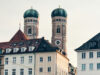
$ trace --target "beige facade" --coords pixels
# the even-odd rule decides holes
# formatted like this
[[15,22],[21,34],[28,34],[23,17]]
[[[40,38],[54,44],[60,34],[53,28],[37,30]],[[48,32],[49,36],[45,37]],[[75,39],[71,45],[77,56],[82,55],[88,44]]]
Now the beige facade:
[[[36,53],[36,64],[35,75],[68,75],[68,61],[69,63],[68,59],[58,52],[42,52],[40,53]],[[48,67],[51,67],[51,72],[48,72]],[[40,61],[41,56],[43,58],[43,62]],[[51,57],[51,61],[48,61],[48,57]],[[42,70],[44,71],[40,72],[40,68],[44,69]]]
[[69,59],[63,55],[61,53],[57,52],[57,75],[68,75],[68,69]]
[[66,17],[56,16],[57,17],[53,17],[52,20],[52,44],[56,46],[57,46],[62,49],[67,53],[66,48],[66,28],[67,30],[66,26],[67,22],[67,18]]

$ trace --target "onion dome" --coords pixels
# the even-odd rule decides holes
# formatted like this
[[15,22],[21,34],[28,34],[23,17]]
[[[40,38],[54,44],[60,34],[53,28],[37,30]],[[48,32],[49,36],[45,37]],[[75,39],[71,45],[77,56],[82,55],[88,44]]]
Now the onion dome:
[[67,17],[67,12],[62,8],[58,8],[54,10],[53,9],[51,16],[52,17],[60,16],[63,17]]
[[38,17],[39,15],[37,11],[31,8],[31,9],[26,10],[24,14],[24,18],[31,17],[39,18]]

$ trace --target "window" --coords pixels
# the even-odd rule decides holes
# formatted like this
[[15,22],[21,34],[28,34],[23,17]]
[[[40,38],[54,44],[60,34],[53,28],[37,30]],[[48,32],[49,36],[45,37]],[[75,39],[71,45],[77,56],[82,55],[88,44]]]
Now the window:
[[20,75],[24,75],[24,69],[20,69]]
[[12,75],[16,75],[16,69],[12,69]]
[[43,68],[41,66],[39,69],[39,72],[43,72]]
[[25,63],[24,62],[24,57],[21,57],[21,64]]
[[61,21],[61,19],[57,19],[60,21]]
[[0,59],[0,66],[2,63],[2,59]]
[[99,58],[100,56],[100,52],[97,52],[97,58]]
[[82,64],[82,71],[85,71],[86,69],[86,64]]
[[93,70],[93,63],[90,63],[89,65],[89,69],[92,70]]
[[30,26],[28,29],[28,34],[32,34],[32,30]]
[[16,64],[16,57],[13,57],[13,64]]
[[40,57],[40,62],[43,62],[43,57]]
[[27,48],[26,47],[22,47],[21,50],[21,52],[25,52]]
[[82,59],[85,59],[86,57],[86,53],[82,53]]
[[51,67],[48,67],[48,72],[51,72]]
[[8,75],[8,69],[5,69],[5,75]]
[[93,52],[90,52],[89,54],[89,58],[93,58]]
[[32,56],[29,56],[29,63],[32,63]]
[[11,49],[9,48],[7,48],[6,51],[6,53],[10,53]]
[[51,56],[48,56],[48,62],[52,61],[51,60]]
[[7,66],[8,62],[8,58],[5,58],[5,63]]
[[60,33],[60,26],[57,26],[57,31],[55,32]]
[[14,48],[13,51],[15,53],[20,49],[18,48]]
[[29,49],[29,51],[33,51],[35,47],[34,46],[30,46]]
[[55,20],[58,21],[58,19]]
[[97,70],[100,70],[100,63],[97,63]]
[[29,68],[28,71],[28,75],[32,75],[32,68]]

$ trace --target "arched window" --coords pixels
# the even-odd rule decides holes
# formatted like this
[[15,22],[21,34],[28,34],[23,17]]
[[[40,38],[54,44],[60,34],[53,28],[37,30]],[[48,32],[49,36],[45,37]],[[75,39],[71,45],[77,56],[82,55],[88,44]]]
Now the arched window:
[[55,32],[60,33],[60,26],[57,26],[57,31]]
[[28,29],[28,34],[32,34],[32,30],[30,26]]

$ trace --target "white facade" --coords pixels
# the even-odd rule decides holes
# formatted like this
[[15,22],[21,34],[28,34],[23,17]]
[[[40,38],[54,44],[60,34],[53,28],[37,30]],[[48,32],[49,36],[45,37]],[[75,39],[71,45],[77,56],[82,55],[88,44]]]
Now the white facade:
[[[23,69],[24,70],[24,74],[23,75],[31,75],[31,74],[29,74],[29,69],[31,68],[32,70],[32,75],[64,75],[68,75],[68,66],[69,62],[68,58],[67,58],[58,52],[44,52],[40,53],[35,53],[19,54],[15,54],[5,55],[4,58],[4,73],[5,75],[5,71],[8,70],[8,75],[15,75],[11,73],[13,73],[13,69],[17,70],[15,71],[16,75],[21,75],[20,73],[21,71],[19,70]],[[32,63],[29,63],[29,57],[32,56]],[[22,64],[21,61],[21,57],[24,57],[24,61]],[[14,58],[16,57],[16,63],[14,63],[15,61],[13,61],[13,57]],[[6,58],[8,58],[8,65],[6,62]],[[42,68],[42,70],[40,73],[40,68]],[[40,58],[42,58],[42,62],[41,60]]]
[[[4,58],[4,74],[6,69],[7,71],[8,69],[8,75],[12,75],[12,70],[15,69],[16,69],[16,75],[20,75],[20,69],[23,69],[24,71],[24,75],[29,75],[28,72],[29,72],[29,68],[33,69],[32,70],[32,75],[34,75],[34,64],[35,66],[34,61],[34,54],[33,53],[30,53],[26,54],[15,54],[5,55]],[[29,62],[29,56],[33,57],[32,58],[32,63]],[[24,57],[24,62],[22,65],[21,61],[21,57]],[[16,57],[16,63],[13,63],[13,57]],[[8,64],[5,64],[5,59],[8,58]]]
[[[100,54],[96,52],[100,52],[100,50],[98,49],[92,49],[94,50],[89,50],[77,51],[77,75],[100,75]],[[93,52],[93,56],[92,54],[93,58],[90,58],[91,56],[90,57],[90,52]],[[83,54],[83,59],[82,57],[82,53],[85,53],[85,59]],[[83,64],[83,68],[82,66]],[[98,64],[98,65],[97,66],[97,64]]]

